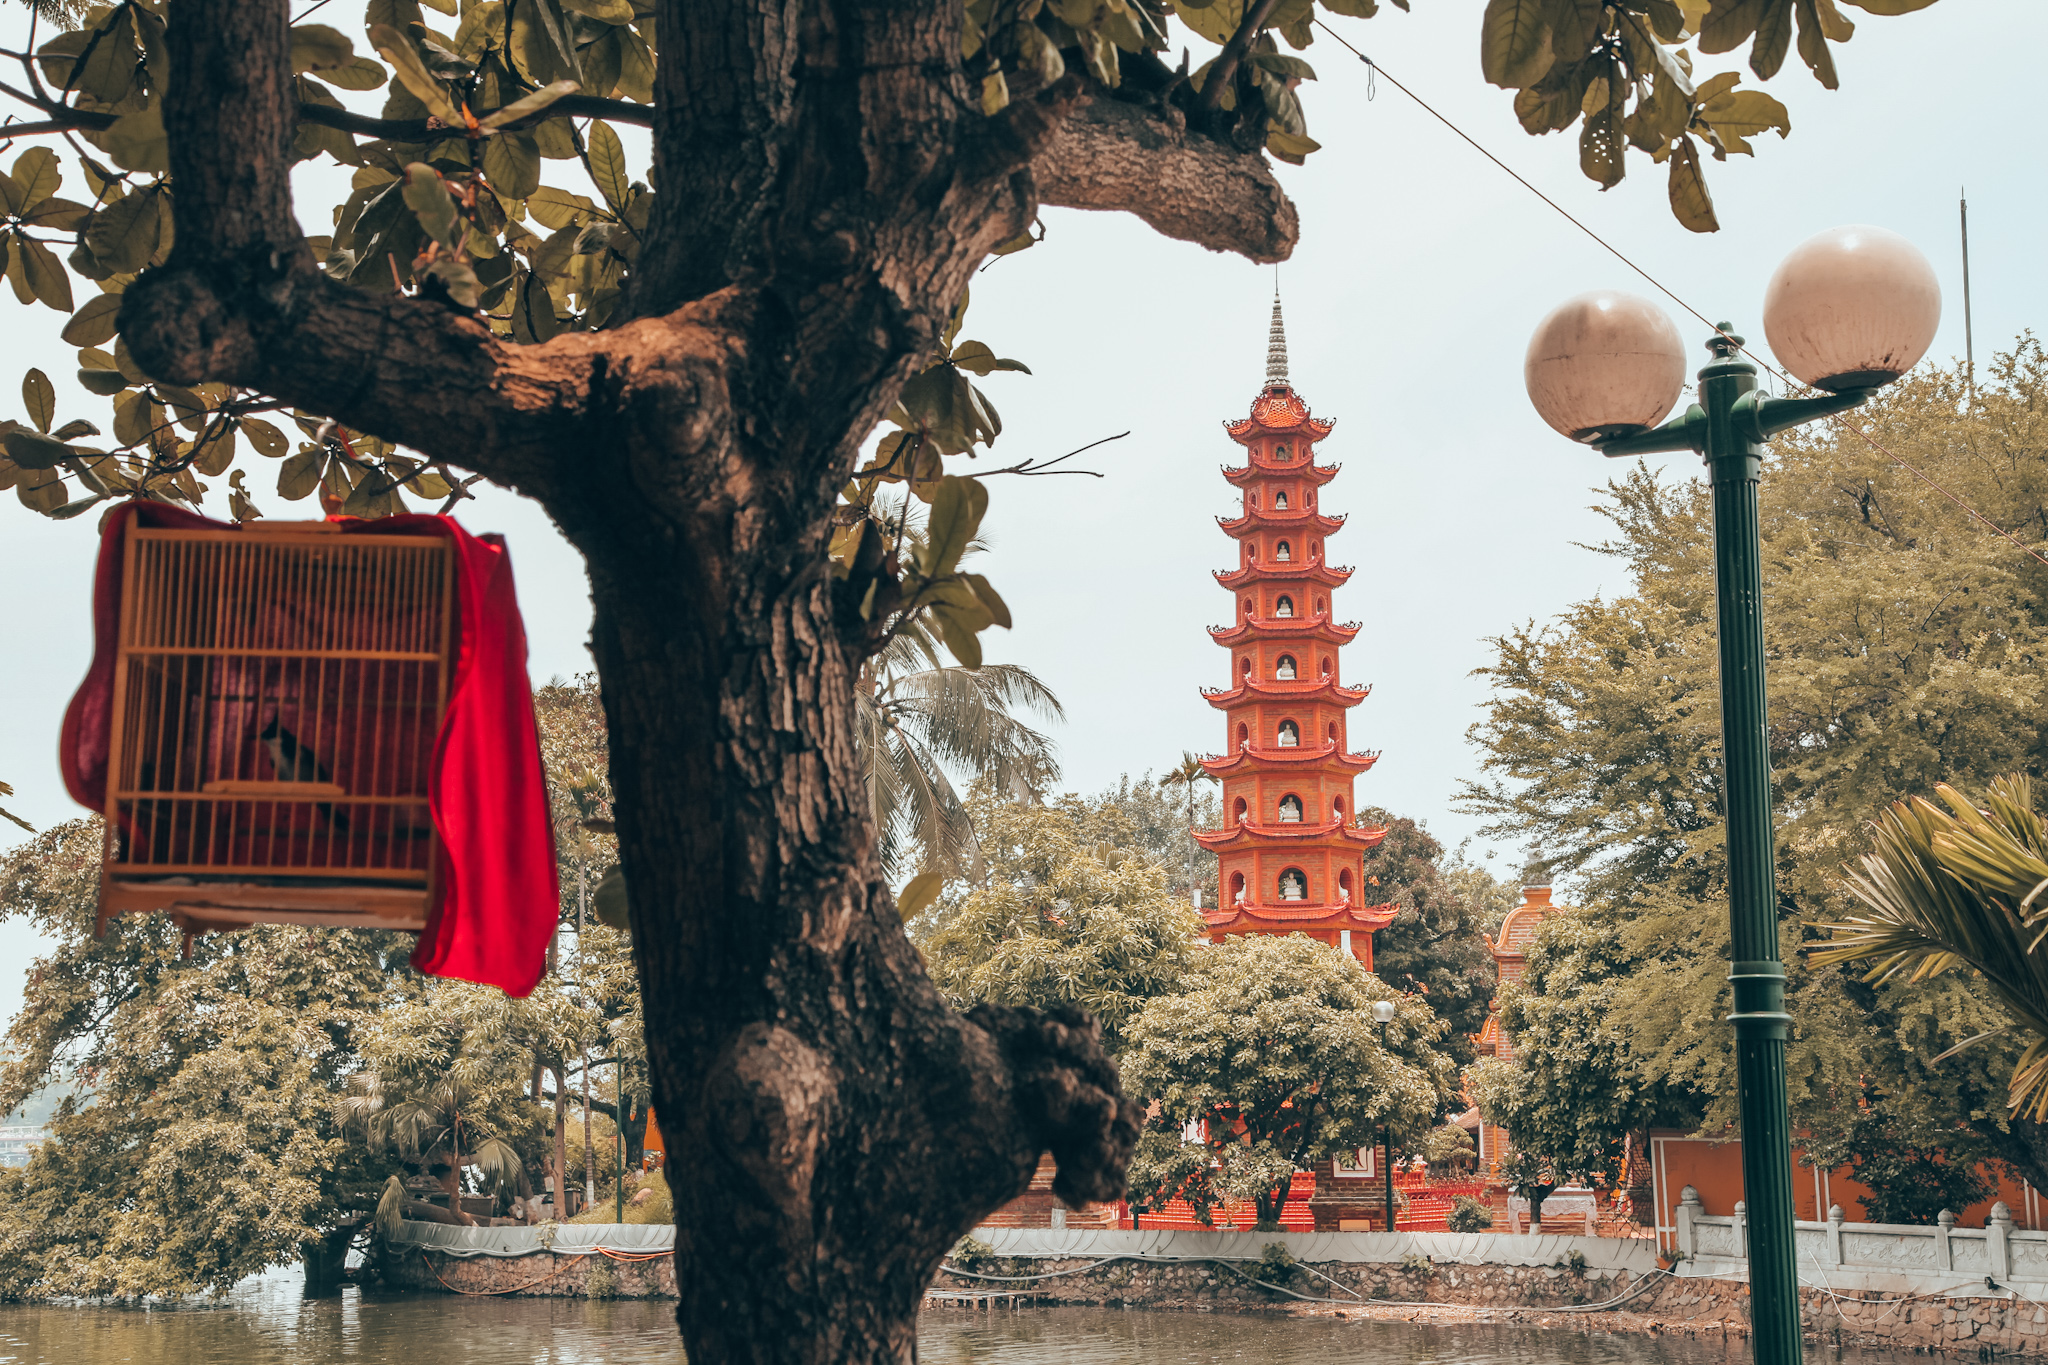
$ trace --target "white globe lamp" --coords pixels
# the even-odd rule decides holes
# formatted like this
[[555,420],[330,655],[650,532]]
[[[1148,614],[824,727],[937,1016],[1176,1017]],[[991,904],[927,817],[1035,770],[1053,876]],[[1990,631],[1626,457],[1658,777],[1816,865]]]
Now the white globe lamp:
[[1576,442],[1591,442],[1631,435],[1657,425],[1674,407],[1685,383],[1685,347],[1676,327],[1662,309],[1645,298],[1618,291],[1596,290],[1569,299],[1546,316],[1537,326],[1525,358],[1525,381],[1532,403],[1549,426]]
[[1871,388],[1899,378],[1923,357],[1932,342],[1941,316],[1941,294],[1936,274],[1924,255],[1908,239],[1883,228],[1858,225],[1834,228],[1810,238],[1788,255],[1768,282],[1763,309],[1764,333],[1777,360],[1802,383],[1832,392]]

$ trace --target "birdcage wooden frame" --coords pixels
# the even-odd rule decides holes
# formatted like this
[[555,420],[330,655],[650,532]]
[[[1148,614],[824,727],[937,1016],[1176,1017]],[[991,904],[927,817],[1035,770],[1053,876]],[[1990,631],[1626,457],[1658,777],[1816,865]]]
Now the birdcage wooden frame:
[[438,535],[344,533],[331,523],[251,523],[233,531],[150,528],[131,522],[125,532],[110,723],[100,917],[162,909],[190,934],[266,923],[423,929],[443,860],[429,805],[429,778],[454,664],[456,563],[450,541]]

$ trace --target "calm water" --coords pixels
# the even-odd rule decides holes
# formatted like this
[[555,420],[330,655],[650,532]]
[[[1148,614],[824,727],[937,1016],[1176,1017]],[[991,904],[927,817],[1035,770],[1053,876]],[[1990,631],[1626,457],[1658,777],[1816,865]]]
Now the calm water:
[[[176,1307],[0,1307],[0,1365],[501,1365],[678,1365],[682,1361],[669,1301],[585,1301],[376,1294],[350,1290],[338,1297],[304,1300],[295,1270],[248,1280],[224,1301]],[[1033,1309],[984,1313],[947,1309],[927,1314],[921,1335],[921,1357],[932,1365],[1212,1365],[1242,1361],[1271,1365],[1745,1365],[1742,1352],[1711,1343],[1489,1325],[1440,1326],[1096,1309]],[[1901,1365],[1907,1358],[1865,1354],[1847,1357],[1857,1365]]]

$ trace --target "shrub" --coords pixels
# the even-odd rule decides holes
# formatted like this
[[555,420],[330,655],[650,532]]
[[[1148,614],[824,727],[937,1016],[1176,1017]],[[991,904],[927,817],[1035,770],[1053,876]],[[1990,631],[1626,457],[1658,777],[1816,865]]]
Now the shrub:
[[971,1271],[977,1271],[984,1265],[994,1260],[996,1254],[992,1245],[970,1236],[960,1238],[946,1258],[949,1264]]
[[1262,1250],[1261,1258],[1252,1269],[1256,1278],[1269,1284],[1289,1285],[1298,1275],[1298,1263],[1283,1243],[1268,1243]]
[[1587,1264],[1586,1258],[1582,1252],[1573,1250],[1566,1255],[1560,1264],[1576,1275],[1583,1275]]
[[593,1300],[614,1298],[618,1291],[618,1278],[608,1261],[602,1261],[587,1271],[584,1280],[585,1297]]
[[1493,1217],[1489,1206],[1471,1196],[1461,1195],[1456,1197],[1446,1222],[1450,1231],[1464,1233],[1475,1233],[1489,1230],[1493,1225]]
[[1425,1255],[1411,1252],[1404,1256],[1402,1266],[1404,1272],[1421,1275],[1427,1278],[1435,1276],[1436,1270],[1433,1262]]

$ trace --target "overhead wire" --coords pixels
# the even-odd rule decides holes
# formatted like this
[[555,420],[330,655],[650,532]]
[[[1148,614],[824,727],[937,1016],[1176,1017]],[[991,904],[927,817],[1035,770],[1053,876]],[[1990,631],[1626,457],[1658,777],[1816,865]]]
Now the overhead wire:
[[[1313,23],[1367,66],[1369,86],[1375,76],[1382,77],[1457,136],[1689,314],[1727,340],[1759,366],[1791,388],[1795,381],[1751,350],[1721,324],[1714,321],[1501,160],[1334,29],[1316,18]],[[1885,456],[1982,525],[2046,567],[2048,558],[2002,527],[1840,413],[1828,418],[1839,428],[1855,435],[1873,450]]]

